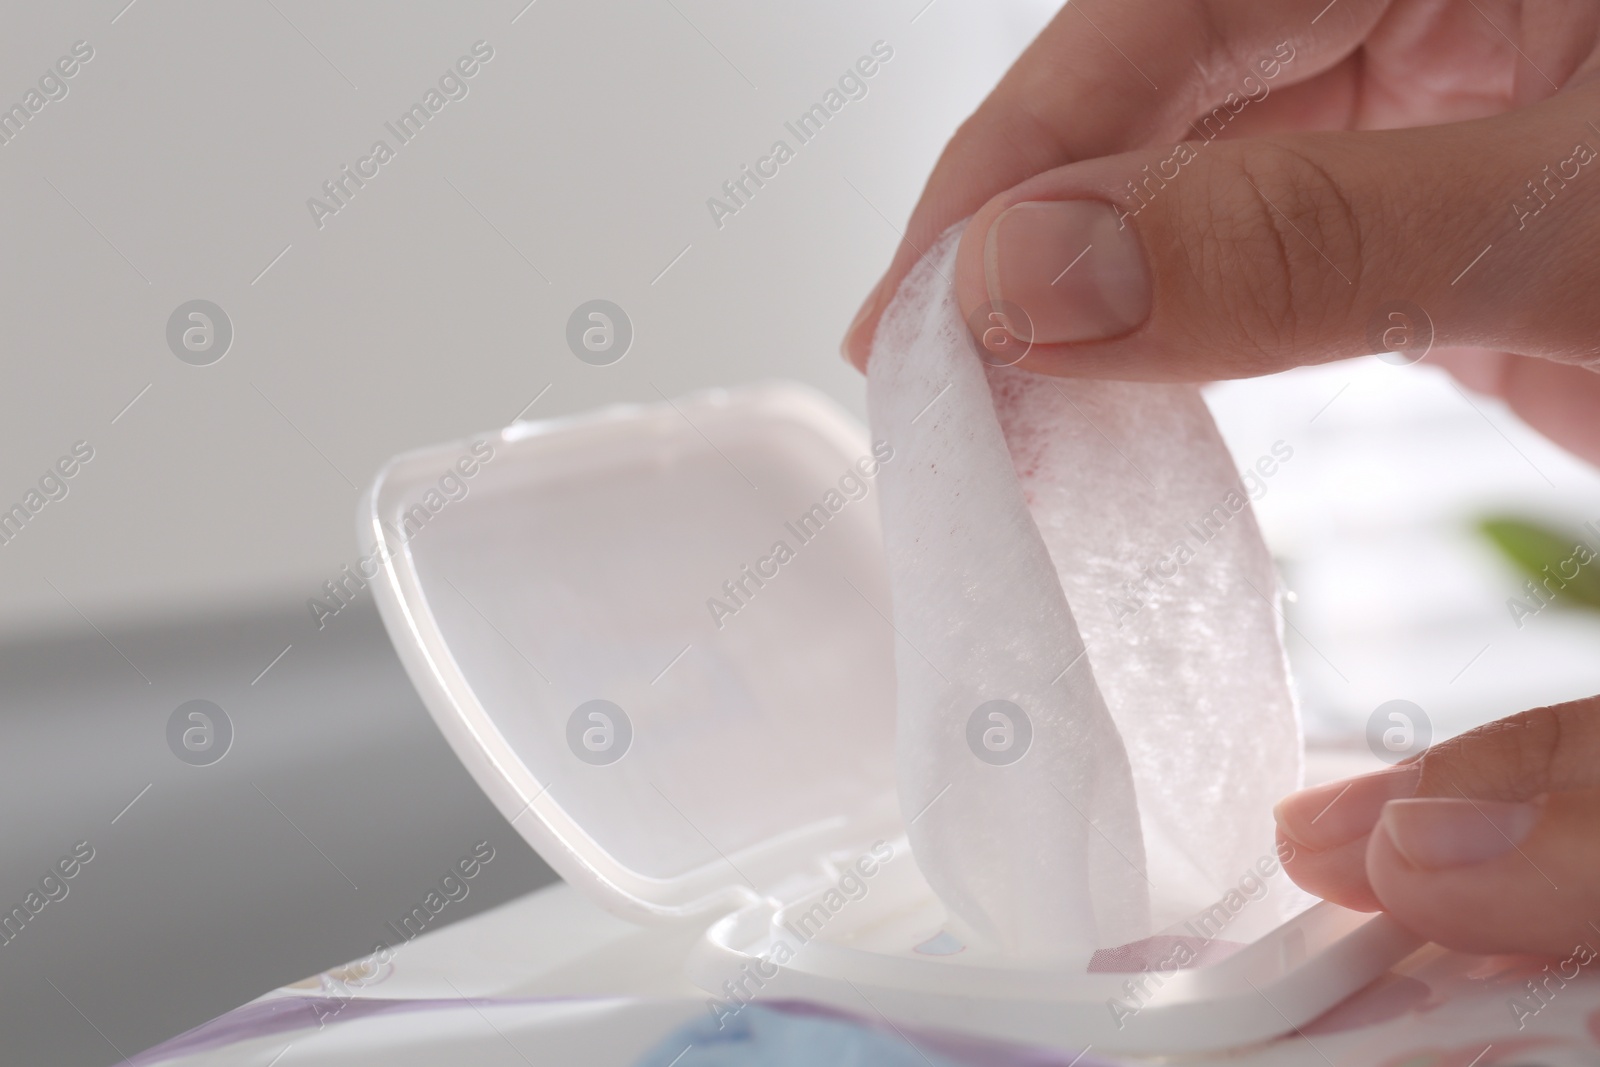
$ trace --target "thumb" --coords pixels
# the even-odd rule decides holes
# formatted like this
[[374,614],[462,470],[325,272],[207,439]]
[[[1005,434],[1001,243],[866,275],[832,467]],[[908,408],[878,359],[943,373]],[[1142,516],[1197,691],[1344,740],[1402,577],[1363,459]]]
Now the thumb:
[[1283,801],[1277,811],[1281,834],[1297,845],[1287,871],[1302,886],[1353,906],[1380,906],[1409,928],[1444,946],[1469,953],[1531,952],[1566,956],[1580,941],[1600,946],[1600,840],[1595,834],[1600,805],[1600,697],[1531,711],[1485,726],[1427,750],[1420,759],[1376,774],[1306,790]]
[[1205,140],[1085,161],[1046,172],[989,201],[972,220],[962,240],[955,285],[969,322],[984,322],[997,307],[1008,330],[1032,345],[1022,366],[1042,373],[1119,379],[1196,380],[1246,376],[1371,352],[1409,349],[1422,356],[1429,344],[1472,346],[1578,362],[1593,359],[1600,322],[1591,251],[1600,229],[1600,130],[1586,116],[1600,113],[1600,86],[1568,91],[1528,108],[1487,119],[1407,130],[1291,134],[1244,140]]

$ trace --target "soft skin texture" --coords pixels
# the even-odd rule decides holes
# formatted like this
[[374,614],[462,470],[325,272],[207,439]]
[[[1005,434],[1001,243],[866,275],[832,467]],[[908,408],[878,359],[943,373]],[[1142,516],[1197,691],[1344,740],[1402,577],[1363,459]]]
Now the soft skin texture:
[[[1025,364],[1036,372],[1097,378],[1196,381],[1249,376],[1371,352],[1371,325],[1389,300],[1408,300],[1426,310],[1436,333],[1428,360],[1447,367],[1472,389],[1502,397],[1523,417],[1573,452],[1600,462],[1600,362],[1600,270],[1591,252],[1600,236],[1600,160],[1581,167],[1538,215],[1520,221],[1511,204],[1532,196],[1528,184],[1569,158],[1580,140],[1600,151],[1599,5],[1578,0],[1338,0],[1082,0],[1063,9],[946,147],[889,269],[848,330],[845,356],[863,367],[879,315],[911,266],[947,226],[972,214],[958,262],[957,288],[966,311],[990,301],[989,232],[1005,210],[1020,203],[1086,200],[1132,205],[1125,188],[1187,138],[1198,154],[1126,223],[1143,255],[1149,288],[1141,319],[1123,300],[1109,322],[1139,321],[1106,339],[1035,345]],[[1229,118],[1219,138],[1204,142],[1193,121],[1262,84],[1261,62],[1291,52],[1261,94]],[[1082,300],[1090,258],[1050,291],[1066,307]],[[1067,243],[1055,260],[1065,268],[1084,247]],[[1020,301],[1035,318],[1049,320],[1054,310]]]
[[[1356,910],[1387,910],[1411,929],[1447,947],[1474,953],[1532,952],[1565,956],[1577,942],[1594,940],[1600,917],[1600,764],[1600,697],[1532,710],[1482,727],[1434,747],[1402,768],[1307,790],[1285,799],[1276,810],[1280,840],[1295,844],[1285,870],[1304,888]],[[1440,853],[1470,843],[1457,865]],[[1444,811],[1416,812],[1415,806],[1434,807],[1444,801]],[[1439,798],[1426,805],[1413,798]]]
[[[1188,381],[1244,377],[1369,353],[1386,303],[1403,299],[1423,308],[1435,331],[1427,357],[1469,388],[1504,399],[1521,417],[1579,456],[1600,461],[1600,159],[1534,191],[1580,144],[1600,152],[1600,3],[1571,0],[1083,0],[1064,7],[944,150],[890,267],[849,328],[843,352],[864,368],[879,316],[912,266],[950,224],[970,215],[954,278],[964,312],[1005,296],[1044,330],[1021,367],[1045,374],[1121,380]],[[1422,934],[1457,950],[1564,952],[1600,931],[1600,698],[1519,714],[1438,746],[1409,768],[1292,795],[1277,808],[1282,833],[1298,844],[1287,871],[1305,888],[1356,909],[1385,909]],[[1197,152],[1145,202],[1128,200],[1126,189],[1186,139]],[[1254,94],[1213,139],[1192,124],[1232,94]],[[1263,59],[1285,54],[1291,52],[1260,93]],[[1098,203],[1117,213],[1114,228],[1089,205]],[[1097,288],[1097,263],[1116,286]]]

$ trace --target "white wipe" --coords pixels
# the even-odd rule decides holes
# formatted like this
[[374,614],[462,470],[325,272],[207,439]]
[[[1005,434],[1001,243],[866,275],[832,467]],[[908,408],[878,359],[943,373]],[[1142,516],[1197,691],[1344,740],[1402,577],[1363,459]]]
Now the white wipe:
[[950,290],[960,226],[946,234],[903,284],[879,326],[868,371],[871,430],[896,450],[879,480],[897,640],[897,755],[900,801],[916,862],[951,914],[951,928],[973,944],[1015,956],[1061,958],[1119,945],[1174,926],[1225,899],[1281,915],[1289,893],[1263,905],[1245,897],[1274,859],[1271,804],[1300,785],[1301,741],[1278,625],[1276,576],[1233,463],[1195,386],[1066,380],[983,365]]

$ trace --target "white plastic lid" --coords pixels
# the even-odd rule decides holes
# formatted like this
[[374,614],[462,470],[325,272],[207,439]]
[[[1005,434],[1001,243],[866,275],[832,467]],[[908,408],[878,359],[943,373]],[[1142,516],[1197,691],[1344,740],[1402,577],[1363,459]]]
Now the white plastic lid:
[[703,914],[776,893],[814,875],[826,853],[901,832],[893,779],[893,636],[874,482],[879,464],[861,428],[832,403],[802,387],[772,384],[538,423],[399,456],[381,471],[359,508],[361,545],[382,562],[374,595],[405,667],[451,746],[501,812],[560,874],[612,911],[637,920]]

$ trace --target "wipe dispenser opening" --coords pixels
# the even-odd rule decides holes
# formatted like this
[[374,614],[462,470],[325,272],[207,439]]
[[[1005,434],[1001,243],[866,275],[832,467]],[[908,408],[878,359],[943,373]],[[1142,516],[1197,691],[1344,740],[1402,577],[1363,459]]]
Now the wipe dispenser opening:
[[[560,874],[614,912],[639,921],[702,913],[765,895],[805,857],[894,834],[892,633],[874,487],[877,460],[863,432],[830,403],[802,388],[770,385],[529,425],[397,457],[380,474],[361,506],[361,543],[384,560],[375,596],[403,661],[447,739],[500,811]],[[464,488],[445,496],[440,479]]]
[[1320,904],[1220,961],[1172,972],[1128,1013],[1127,973],[1092,973],[1079,964],[1040,968],[978,955],[940,935],[945,913],[910,859],[894,783],[894,642],[874,479],[885,459],[851,419],[811,390],[773,384],[530,424],[400,456],[384,467],[359,507],[361,550],[376,563],[375,598],[403,663],[452,748],[505,817],[564,878],[608,910],[639,922],[696,923],[706,932],[685,965],[689,977],[716,997],[734,975],[775,974],[760,995],[805,997],[852,1011],[1012,1040],[1152,1052],[1224,1047],[1272,1037],[1312,1019],[1410,953],[1419,942],[1387,921]]

